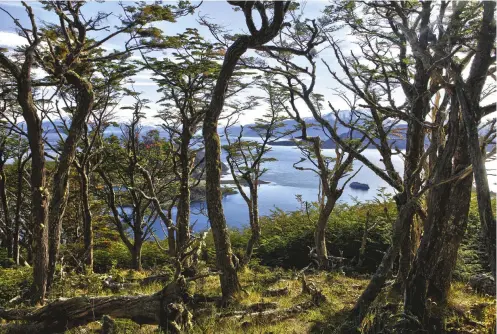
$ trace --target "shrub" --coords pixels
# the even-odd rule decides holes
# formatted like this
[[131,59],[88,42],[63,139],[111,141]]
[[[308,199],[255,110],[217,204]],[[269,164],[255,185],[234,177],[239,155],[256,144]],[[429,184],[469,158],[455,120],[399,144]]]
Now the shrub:
[[22,295],[24,291],[30,287],[32,283],[32,268],[26,267],[20,267],[14,268],[0,269],[0,305],[5,305],[5,303],[17,296]]

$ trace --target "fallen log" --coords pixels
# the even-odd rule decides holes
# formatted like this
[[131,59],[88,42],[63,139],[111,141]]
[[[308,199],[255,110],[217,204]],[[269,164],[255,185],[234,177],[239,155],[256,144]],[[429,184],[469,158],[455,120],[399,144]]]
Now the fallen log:
[[62,333],[67,330],[99,320],[104,316],[130,319],[139,324],[156,324],[172,333],[178,333],[182,329],[191,325],[184,321],[189,319],[189,313],[182,304],[187,302],[186,281],[182,278],[169,284],[162,290],[151,295],[131,296],[85,297],[78,297],[67,299],[59,299],[40,308],[34,308],[21,310],[11,309],[0,309],[0,318],[8,321],[19,320],[28,322],[21,324],[9,324],[0,326],[0,332],[9,334],[26,333]]
[[159,275],[151,276],[147,277],[142,280],[141,279],[140,285],[145,286],[145,285],[149,285],[155,283],[165,283],[171,279],[171,275],[167,274],[161,274],[163,275]]

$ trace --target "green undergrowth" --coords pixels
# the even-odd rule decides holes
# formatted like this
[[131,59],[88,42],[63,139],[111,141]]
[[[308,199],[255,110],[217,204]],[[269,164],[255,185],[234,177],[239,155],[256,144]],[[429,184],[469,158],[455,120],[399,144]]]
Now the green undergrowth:
[[[289,308],[310,300],[310,296],[302,293],[302,285],[296,271],[262,266],[253,266],[240,273],[240,281],[243,291],[237,296],[236,303],[228,309],[220,310],[214,305],[208,305],[200,317],[196,317],[190,333],[210,333],[214,334],[243,333],[333,333],[344,321],[359,296],[369,281],[367,277],[353,277],[337,272],[312,272],[307,274],[307,279],[319,288],[327,298],[327,302],[281,321],[252,322],[248,327],[245,319],[227,320],[219,320],[218,316],[220,312],[227,312],[245,309],[249,304],[275,302],[279,309]],[[455,283],[452,288],[447,313],[446,327],[449,333],[491,333],[495,326],[495,302],[493,298],[477,295],[464,283]],[[117,292],[102,288],[102,280],[111,274],[116,280],[129,283],[136,282],[154,273],[149,271],[137,272],[126,270],[115,269],[107,274],[67,274],[64,278],[59,278],[49,298],[54,299],[62,297],[67,298],[78,296],[137,295],[156,293],[164,286],[160,283],[144,286],[136,285]],[[386,288],[376,301],[361,327],[361,331],[349,330],[348,333],[379,333],[378,329],[382,327],[385,334],[384,328],[396,320],[402,304],[402,296]],[[5,287],[9,286],[13,292],[3,296],[2,305],[7,306],[5,299],[13,297],[19,290],[16,285],[27,279],[30,273],[29,269],[0,269],[0,291],[8,291]],[[197,280],[189,284],[189,293],[193,293],[214,296],[220,296],[219,279],[215,275]],[[148,325],[140,326],[130,320],[116,319],[117,333],[158,333],[157,326]],[[67,333],[99,333],[101,326],[101,318],[92,323],[66,332]],[[284,296],[266,297],[264,291],[277,288],[288,288],[289,294]]]

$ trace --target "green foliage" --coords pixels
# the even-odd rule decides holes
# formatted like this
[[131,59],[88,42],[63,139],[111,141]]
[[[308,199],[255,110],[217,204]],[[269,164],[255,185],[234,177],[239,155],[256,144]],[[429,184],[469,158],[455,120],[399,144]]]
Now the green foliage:
[[[395,216],[395,206],[393,202],[387,202],[386,204],[370,203],[354,205],[339,204],[331,215],[326,233],[327,247],[329,252],[332,256],[343,257],[347,259],[345,265],[353,265],[357,260],[361,244],[367,212],[370,212],[371,217],[370,227],[374,224],[374,228],[368,233],[368,240],[365,253],[364,270],[371,272],[375,270],[390,242],[391,222],[385,214],[385,206],[388,210],[390,216]],[[260,245],[254,250],[254,255],[262,265],[289,268],[301,268],[310,264],[309,251],[314,245],[314,232],[318,214],[317,208],[313,205],[309,211],[309,217],[304,210],[292,212],[285,212],[277,209],[269,217],[261,217],[261,236]],[[251,231],[247,229],[231,231],[231,243],[236,253],[243,254],[247,242]]]
[[[474,275],[488,272],[489,268],[487,259],[487,255],[483,239],[479,217],[477,202],[475,194],[473,194],[471,202],[470,211],[468,217],[468,224],[464,238],[460,245],[456,267],[453,274],[454,279],[466,282]],[[495,209],[496,204],[495,197],[492,201],[492,207]]]
[[10,300],[16,297],[21,295],[25,290],[31,286],[32,280],[32,269],[29,267],[18,267],[16,268],[0,269],[0,305],[4,305]]

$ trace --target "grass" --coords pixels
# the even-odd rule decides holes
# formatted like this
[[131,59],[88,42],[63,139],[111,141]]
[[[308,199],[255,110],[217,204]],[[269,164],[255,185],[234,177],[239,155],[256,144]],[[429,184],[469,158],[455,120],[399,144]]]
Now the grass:
[[[203,310],[204,316],[195,319],[191,333],[205,334],[264,333],[330,333],[341,324],[368,282],[367,278],[348,277],[340,273],[317,272],[306,275],[307,279],[318,286],[327,298],[327,303],[278,322],[259,322],[245,328],[244,320],[223,320],[215,317],[220,311],[212,305]],[[237,296],[237,303],[228,310],[241,310],[252,304],[262,302],[274,302],[281,308],[288,308],[309,300],[310,296],[302,294],[302,284],[292,271],[257,266],[241,272],[239,278],[244,291]],[[447,317],[447,328],[452,333],[494,333],[495,323],[495,299],[474,294],[470,288],[461,283],[455,283],[451,292]],[[113,295],[111,291],[102,289],[102,275],[74,275],[67,276],[59,282],[50,297],[72,297],[80,295],[93,296]],[[215,276],[210,276],[191,283],[189,287],[190,292],[213,296],[220,296],[219,278]],[[157,333],[157,326],[140,326],[129,320],[116,319],[117,333]],[[117,295],[130,295],[149,294],[159,291],[163,285],[158,283],[147,286],[134,286],[124,291],[120,291]],[[138,273],[126,270],[113,270],[113,277],[129,281],[140,279],[150,274],[146,272]],[[65,333],[97,333],[102,325],[97,321],[86,326],[70,330]],[[392,304],[401,305],[401,295],[384,294],[378,304]],[[283,296],[269,297],[263,296],[266,290],[287,287],[290,294]],[[367,321],[375,322],[373,314],[371,319],[367,319],[363,328],[367,329]]]

